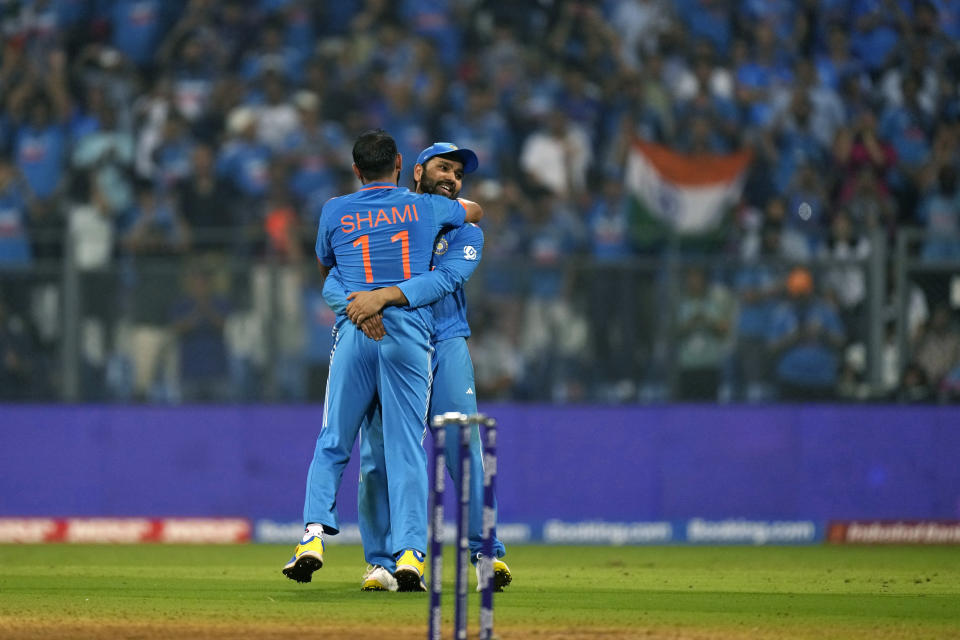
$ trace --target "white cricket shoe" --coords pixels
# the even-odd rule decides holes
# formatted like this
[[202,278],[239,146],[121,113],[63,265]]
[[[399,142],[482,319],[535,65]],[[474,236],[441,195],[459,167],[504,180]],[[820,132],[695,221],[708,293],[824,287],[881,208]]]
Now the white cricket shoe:
[[398,585],[396,579],[390,572],[380,565],[368,566],[366,571],[363,576],[361,588],[362,591],[398,591]]
[[[501,592],[512,582],[512,574],[507,564],[499,558],[494,558],[493,563],[493,569],[494,591]],[[476,591],[480,593],[483,582],[483,572],[487,565],[481,561],[484,555],[478,553],[476,557],[477,561],[475,566],[478,585]]]

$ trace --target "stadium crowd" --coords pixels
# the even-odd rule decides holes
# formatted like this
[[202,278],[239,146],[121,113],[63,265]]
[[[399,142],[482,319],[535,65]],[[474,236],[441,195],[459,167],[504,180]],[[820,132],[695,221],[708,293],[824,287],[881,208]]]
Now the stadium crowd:
[[[326,199],[357,188],[349,166],[352,141],[359,131],[380,126],[395,136],[406,163],[400,183],[408,186],[416,153],[438,139],[475,150],[481,162],[463,192],[486,207],[484,262],[469,289],[479,398],[566,401],[848,399],[949,400],[960,395],[960,328],[948,278],[898,281],[889,258],[882,362],[866,362],[868,263],[878,239],[893,248],[904,228],[926,230],[916,260],[960,268],[960,3],[948,0],[350,0],[13,0],[0,3],[0,397],[9,401],[62,397],[66,309],[80,309],[74,337],[80,399],[168,401],[320,400],[333,319],[311,278],[316,217]],[[753,152],[740,201],[705,242],[652,241],[624,184],[624,164],[636,138],[688,153]],[[898,350],[893,322],[895,299],[906,300],[908,352]],[[64,260],[80,270],[74,308],[65,290]],[[671,306],[661,305],[667,267],[680,264]],[[882,385],[869,387],[869,367],[882,368]]]

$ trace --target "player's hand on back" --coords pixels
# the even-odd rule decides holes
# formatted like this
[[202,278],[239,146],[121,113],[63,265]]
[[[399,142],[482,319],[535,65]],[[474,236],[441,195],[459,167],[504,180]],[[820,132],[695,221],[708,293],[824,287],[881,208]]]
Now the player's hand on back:
[[386,334],[386,333],[382,320],[382,314],[378,313],[365,319],[358,324],[358,326],[363,333],[368,337],[376,341],[380,341]]
[[360,323],[371,316],[381,311],[384,305],[382,290],[379,289],[371,291],[358,291],[350,293],[347,298],[348,304],[345,311],[349,319],[355,324],[359,326]]
[[345,311],[349,319],[358,326],[366,319],[378,313],[387,305],[402,305],[407,304],[407,299],[398,287],[393,286],[371,291],[358,291],[350,293],[347,297],[348,303]]

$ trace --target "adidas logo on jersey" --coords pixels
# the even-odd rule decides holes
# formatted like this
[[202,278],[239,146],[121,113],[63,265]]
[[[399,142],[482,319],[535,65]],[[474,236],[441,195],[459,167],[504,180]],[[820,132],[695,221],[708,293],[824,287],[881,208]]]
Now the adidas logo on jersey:
[[472,388],[468,388],[466,392],[466,395],[474,395],[474,392]]

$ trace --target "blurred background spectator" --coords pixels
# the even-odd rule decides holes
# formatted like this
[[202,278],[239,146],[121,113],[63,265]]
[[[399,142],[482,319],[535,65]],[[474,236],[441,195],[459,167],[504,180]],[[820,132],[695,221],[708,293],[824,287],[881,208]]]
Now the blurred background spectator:
[[179,397],[185,402],[223,402],[229,399],[228,358],[224,329],[227,317],[230,311],[229,301],[215,290],[216,284],[208,267],[198,265],[192,267],[185,277],[182,296],[175,301],[170,311],[171,328],[177,345]]
[[37,355],[33,347],[27,325],[22,317],[10,313],[2,296],[0,296],[0,401],[19,401],[36,400],[40,398],[42,389],[37,387]]
[[818,294],[812,273],[804,267],[796,267],[786,276],[786,298],[773,310],[769,331],[770,351],[774,359],[779,398],[787,401],[833,400],[836,396],[841,364],[840,352],[844,339],[844,327],[832,304]]
[[673,324],[677,337],[677,354],[676,359],[678,370],[677,396],[679,400],[716,402],[720,384],[722,364],[729,357],[734,317],[734,301],[731,294],[723,284],[710,284],[703,267],[690,267],[685,273],[682,293],[677,304],[677,316]]
[[939,389],[944,382],[946,377],[960,362],[960,332],[953,314],[947,305],[937,304],[933,309],[928,323],[919,336],[915,350],[916,362],[923,372],[925,378],[933,390]]

